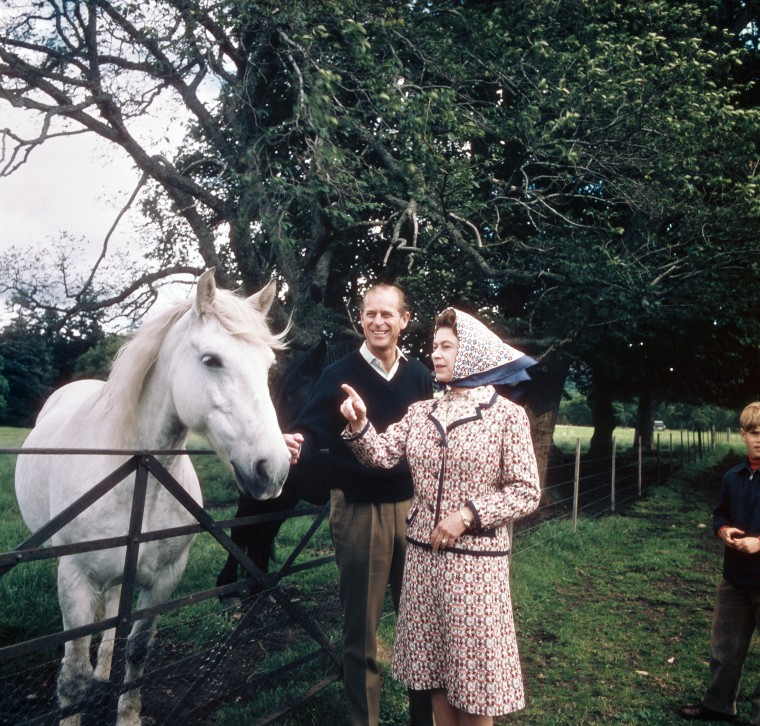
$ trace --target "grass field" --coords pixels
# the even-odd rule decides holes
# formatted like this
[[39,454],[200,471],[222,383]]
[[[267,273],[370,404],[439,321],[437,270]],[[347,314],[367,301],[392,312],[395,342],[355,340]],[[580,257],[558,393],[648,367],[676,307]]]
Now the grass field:
[[[584,724],[682,724],[676,709],[685,702],[701,699],[708,677],[708,645],[714,593],[720,570],[720,547],[709,526],[710,505],[726,461],[713,468],[693,468],[651,490],[624,513],[581,522],[575,534],[567,522],[549,523],[522,538],[513,559],[512,591],[527,698],[527,709],[496,720],[499,725],[523,724],[531,726],[580,726]],[[326,723],[347,726],[338,683],[316,697],[312,703],[281,723],[287,726],[315,726]],[[382,700],[383,724],[405,724],[403,689],[387,675]],[[749,717],[749,695],[760,673],[760,650],[756,642],[746,664],[747,675],[740,694],[739,715]],[[392,628],[387,629],[388,647],[392,642]]]
[[[554,438],[554,444],[563,451],[567,452],[571,452],[575,450],[576,442],[579,439],[581,443],[581,452],[587,451],[593,431],[592,427],[564,425],[559,425],[555,427]],[[620,450],[628,450],[633,446],[634,436],[634,429],[630,428],[621,429],[617,428],[614,432],[615,439]]]
[[[525,710],[497,721],[499,725],[523,724],[534,726],[597,724],[680,724],[677,706],[700,697],[707,682],[707,656],[714,589],[720,571],[720,548],[709,527],[709,510],[722,470],[738,458],[723,446],[698,466],[694,465],[650,491],[621,513],[594,519],[582,519],[575,534],[567,520],[549,522],[519,538],[512,564],[513,601],[528,702]],[[7,591],[0,577],[0,644],[36,633],[44,622],[58,623],[54,568],[47,567],[31,590]],[[337,683],[327,687],[294,714],[279,719],[281,726],[348,726],[341,687]],[[405,690],[388,675],[388,662],[393,639],[394,619],[390,607],[381,627],[381,668],[384,673],[381,722],[386,726],[406,724]],[[9,549],[25,535],[11,490],[12,457],[0,455],[0,550]],[[278,705],[276,688],[251,704],[229,704],[212,719],[217,726],[251,725]],[[182,589],[189,591],[212,578],[221,561],[199,537]],[[760,673],[760,653],[756,643],[746,665],[747,676],[740,695],[740,716],[749,717],[748,695]],[[0,439],[6,447],[19,445],[23,432],[0,429]],[[164,625],[184,629],[182,637],[198,628],[197,623],[183,626],[178,615]],[[217,477],[220,504],[227,485],[209,462],[207,477]],[[565,435],[574,448],[579,429],[572,426]],[[282,685],[299,689],[295,676]],[[330,548],[324,534],[318,546]],[[207,621],[218,618],[210,607]]]

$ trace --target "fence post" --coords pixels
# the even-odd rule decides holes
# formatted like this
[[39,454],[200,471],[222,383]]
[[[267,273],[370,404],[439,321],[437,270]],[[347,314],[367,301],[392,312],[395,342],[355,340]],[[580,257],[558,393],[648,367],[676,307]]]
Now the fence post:
[[581,445],[580,438],[576,438],[576,443],[575,467],[574,486],[573,509],[573,515],[572,519],[573,523],[573,532],[577,531],[578,506],[579,500],[580,459],[580,447]]
[[671,431],[669,434],[669,473],[671,477],[673,474],[673,435]]
[[638,494],[640,498],[642,494],[642,438],[639,434],[638,441]]
[[681,464],[681,468],[683,471],[684,465],[684,433],[682,428],[680,431],[680,444]]
[[661,468],[661,438],[658,432],[656,439],[656,459],[657,481],[658,485],[660,484]]
[[616,440],[614,436],[612,439],[612,448],[611,471],[611,511],[614,512],[616,503]]
[[[116,724],[118,715],[118,689],[125,680],[128,654],[128,638],[131,627],[131,618],[133,598],[136,587],[136,577],[140,537],[147,489],[148,473],[146,458],[136,456],[139,463],[136,473],[125,558],[124,570],[118,609],[118,623],[113,634],[114,640],[109,695],[107,724]],[[104,632],[103,637],[108,635]]]

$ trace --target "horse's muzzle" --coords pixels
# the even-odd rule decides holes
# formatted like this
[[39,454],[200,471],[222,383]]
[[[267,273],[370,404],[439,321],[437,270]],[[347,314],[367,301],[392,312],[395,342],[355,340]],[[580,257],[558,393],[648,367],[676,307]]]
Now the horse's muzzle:
[[289,470],[289,463],[286,461],[284,466],[278,462],[271,459],[259,459],[251,470],[246,473],[233,461],[232,466],[240,491],[258,500],[274,498],[280,495]]

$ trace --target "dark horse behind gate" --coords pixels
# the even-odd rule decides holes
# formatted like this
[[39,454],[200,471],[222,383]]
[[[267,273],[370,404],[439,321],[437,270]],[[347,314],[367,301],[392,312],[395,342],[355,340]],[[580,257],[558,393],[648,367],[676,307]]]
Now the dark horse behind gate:
[[[328,343],[323,338],[310,348],[294,357],[283,373],[273,399],[282,431],[288,432],[307,402],[318,379],[324,369],[357,347],[357,339]],[[292,467],[280,495],[276,499],[256,500],[242,493],[239,497],[235,519],[263,515],[274,515],[292,511],[301,500],[317,505],[324,505],[329,501],[330,491],[326,462],[326,453],[321,453],[316,462],[310,462],[308,467]],[[267,573],[274,551],[274,542],[285,518],[275,518],[269,521],[232,527],[231,538],[248,556],[262,572]],[[237,560],[231,553],[217,579],[216,585],[220,587],[237,582],[240,570]],[[233,601],[240,596],[236,593],[222,599],[226,601]],[[261,587],[254,587],[253,595]]]

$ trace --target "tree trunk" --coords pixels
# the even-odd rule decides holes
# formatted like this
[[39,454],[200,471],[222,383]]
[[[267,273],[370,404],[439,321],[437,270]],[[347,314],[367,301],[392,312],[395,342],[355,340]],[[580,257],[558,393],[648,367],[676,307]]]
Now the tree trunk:
[[611,381],[605,367],[598,367],[593,369],[593,389],[590,402],[592,407],[594,428],[588,456],[590,460],[610,458],[612,450],[612,437],[616,423],[613,406]]
[[636,445],[640,436],[642,443],[642,448],[648,450],[652,450],[653,430],[653,418],[654,402],[653,393],[650,385],[644,383],[639,394],[639,399],[634,442]]
[[533,381],[525,400],[525,407],[529,417],[542,488],[545,484],[548,465],[553,444],[553,436],[560,401],[570,363],[564,356],[555,356],[530,370]]

